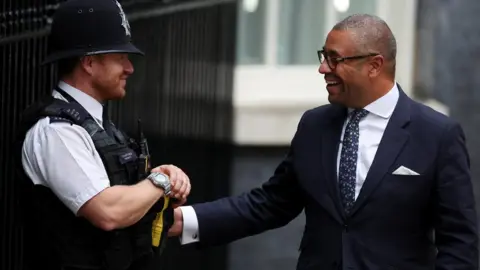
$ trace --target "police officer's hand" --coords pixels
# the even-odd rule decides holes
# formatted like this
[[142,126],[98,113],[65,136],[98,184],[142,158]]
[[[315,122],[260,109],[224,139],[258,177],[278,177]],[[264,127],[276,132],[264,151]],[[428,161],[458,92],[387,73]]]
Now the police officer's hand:
[[191,188],[189,177],[179,168],[173,165],[162,165],[152,169],[152,172],[159,172],[168,175],[172,186],[170,197],[178,199],[178,202],[174,202],[174,208],[185,203],[188,196],[190,194]]

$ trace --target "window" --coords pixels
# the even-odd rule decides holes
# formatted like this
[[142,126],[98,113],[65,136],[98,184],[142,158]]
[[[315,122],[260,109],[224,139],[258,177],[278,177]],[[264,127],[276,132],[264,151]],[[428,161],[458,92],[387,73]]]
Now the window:
[[241,0],[239,3],[238,26],[237,51],[237,62],[240,64],[261,64],[265,62],[265,51],[264,46],[265,42],[266,2],[267,0]]
[[239,0],[239,7],[237,45],[237,63],[241,65],[263,65],[304,66],[318,65],[318,59],[316,51],[323,45],[330,26],[351,14],[360,13],[377,14],[377,0]]
[[326,18],[325,13],[326,7],[325,0],[303,0],[299,1],[285,0],[280,0],[278,36],[277,59],[278,64],[285,65],[314,65],[318,64],[318,58],[316,52],[319,46],[325,40],[325,28]]
[[360,1],[356,0],[333,0],[333,5],[336,11],[337,22],[348,16],[353,14],[360,13],[372,14],[376,14],[376,7],[377,5],[376,0],[364,0]]

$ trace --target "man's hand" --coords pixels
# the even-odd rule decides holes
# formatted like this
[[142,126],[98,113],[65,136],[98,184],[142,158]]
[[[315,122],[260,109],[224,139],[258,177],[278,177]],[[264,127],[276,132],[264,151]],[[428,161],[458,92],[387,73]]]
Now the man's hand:
[[181,235],[182,234],[183,226],[183,216],[182,212],[180,208],[175,208],[174,211],[174,222],[170,229],[169,228],[168,235],[170,237],[176,237]]
[[185,203],[189,194],[190,194],[191,188],[190,181],[187,175],[179,168],[173,165],[162,165],[152,169],[152,172],[159,172],[168,175],[171,183],[171,188],[172,186],[170,197],[175,198],[179,201],[174,202],[173,205],[175,208]]

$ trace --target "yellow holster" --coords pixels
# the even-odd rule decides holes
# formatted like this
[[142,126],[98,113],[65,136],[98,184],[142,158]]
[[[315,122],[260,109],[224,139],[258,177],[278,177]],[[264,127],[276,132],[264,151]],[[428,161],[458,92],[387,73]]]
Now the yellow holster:
[[162,234],[164,227],[164,211],[168,208],[170,199],[169,197],[165,196],[164,199],[164,203],[163,207],[161,211],[157,213],[155,220],[153,221],[152,228],[152,245],[158,248],[162,239]]

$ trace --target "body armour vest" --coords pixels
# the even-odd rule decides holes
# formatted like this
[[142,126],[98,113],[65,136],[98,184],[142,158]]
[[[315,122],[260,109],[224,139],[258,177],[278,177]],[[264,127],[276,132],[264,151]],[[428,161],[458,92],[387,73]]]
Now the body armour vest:
[[[65,269],[140,270],[149,269],[149,265],[157,258],[162,251],[167,240],[167,232],[173,221],[173,211],[167,198],[160,199],[140,221],[128,228],[104,231],[94,226],[85,219],[74,215],[55,195],[50,189],[40,185],[35,185],[26,175],[21,164],[21,154],[17,155],[19,179],[18,196],[23,213],[25,269]],[[24,113],[17,137],[17,153],[21,153],[21,148],[27,131],[39,120],[47,116],[50,117],[50,122],[65,122],[83,127],[91,137],[96,149],[101,157],[110,180],[110,185],[132,185],[145,178],[148,171],[145,171],[145,160],[140,158],[140,148],[136,141],[129,138],[111,124],[111,132],[107,133],[82,106],[70,97],[65,97],[71,101],[67,102],[52,97],[48,97],[30,106]],[[60,90],[64,98],[67,94]],[[43,157],[47,158],[63,158],[61,157]],[[64,176],[68,182],[68,175]]]

